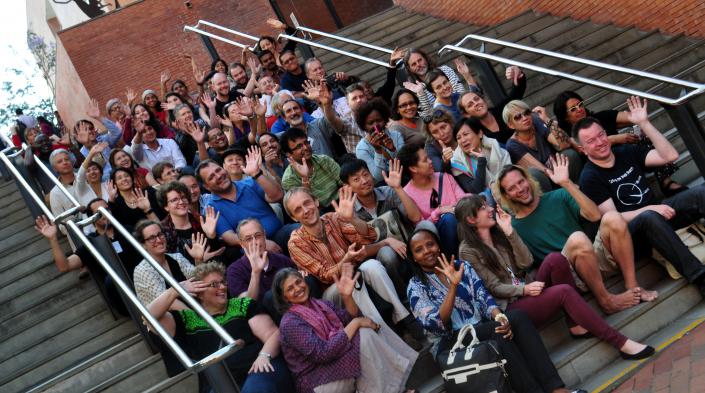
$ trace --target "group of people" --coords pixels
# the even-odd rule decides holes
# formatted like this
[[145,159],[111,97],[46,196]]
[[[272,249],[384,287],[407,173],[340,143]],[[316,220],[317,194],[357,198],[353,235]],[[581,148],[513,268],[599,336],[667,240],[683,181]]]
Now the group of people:
[[[705,187],[687,188],[670,179],[678,152],[648,120],[646,100],[628,98],[628,111],[589,112],[579,95],[567,91],[555,99],[553,119],[544,108],[521,102],[528,78],[514,65],[505,71],[512,88],[506,100],[491,107],[463,61],[437,67],[423,51],[413,48],[393,50],[386,81],[378,88],[342,72],[328,72],[317,58],[300,61],[291,42],[284,46],[272,37],[262,37],[255,52],[243,51],[241,63],[216,59],[208,72],[192,61],[197,90],[185,79],[172,80],[167,70],[161,75],[159,92],[147,88],[139,101],[133,90],[101,106],[93,99],[86,118],[60,132],[41,138],[45,131],[29,126],[16,140],[27,145],[24,158],[31,172],[38,173],[36,159],[45,161],[90,216],[107,210],[132,233],[143,249],[242,345],[226,362],[242,392],[290,391],[292,385],[300,392],[398,392],[413,388],[406,383],[419,352],[429,347],[433,355],[450,348],[462,326],[473,324],[480,339],[496,339],[505,360],[512,389],[522,392],[568,392],[536,331],[564,310],[569,334],[575,339],[595,337],[612,345],[624,359],[643,359],[654,353],[653,347],[634,341],[607,324],[581,295],[591,291],[603,313],[614,313],[657,298],[659,293],[639,285],[634,262],[656,250],[705,294],[705,268],[674,232],[705,216]],[[141,254],[103,216],[85,230],[93,236],[107,236],[128,273],[140,300],[193,359],[208,355],[218,348],[219,338]],[[49,240],[57,267],[62,271],[82,269],[96,262],[84,246],[65,256],[58,240],[60,228],[41,216],[35,226]],[[52,211],[57,215],[73,206],[61,189],[43,184]],[[622,275],[625,291],[612,294],[603,281],[608,275]],[[109,277],[102,275],[112,303],[120,310],[125,310]],[[656,169],[663,200],[648,185],[646,173]],[[396,87],[396,72],[404,66],[409,80]],[[641,133],[618,133],[619,128],[632,125]],[[178,373],[178,364],[166,364],[170,373]],[[268,21],[276,29],[287,28],[278,21]]]

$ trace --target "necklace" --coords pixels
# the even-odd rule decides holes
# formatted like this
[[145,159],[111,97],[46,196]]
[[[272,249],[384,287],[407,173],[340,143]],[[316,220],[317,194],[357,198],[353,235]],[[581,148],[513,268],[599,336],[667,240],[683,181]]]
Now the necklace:
[[137,201],[135,200],[129,200],[125,199],[125,202],[128,207],[132,209],[133,209],[137,207]]

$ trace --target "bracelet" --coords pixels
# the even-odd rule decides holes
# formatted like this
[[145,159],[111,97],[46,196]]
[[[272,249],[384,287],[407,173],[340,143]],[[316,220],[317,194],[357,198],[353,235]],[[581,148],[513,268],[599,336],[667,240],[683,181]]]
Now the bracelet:
[[263,175],[263,170],[262,172],[261,168],[257,174],[253,176],[253,180],[254,178],[255,180],[259,178],[259,177]]
[[259,352],[259,356],[263,356],[269,359],[270,360],[272,359],[272,355],[270,353],[264,352]]
[[494,317],[494,321],[502,323],[500,322],[503,320],[506,322],[508,322],[508,320],[507,316],[503,313],[499,313]]

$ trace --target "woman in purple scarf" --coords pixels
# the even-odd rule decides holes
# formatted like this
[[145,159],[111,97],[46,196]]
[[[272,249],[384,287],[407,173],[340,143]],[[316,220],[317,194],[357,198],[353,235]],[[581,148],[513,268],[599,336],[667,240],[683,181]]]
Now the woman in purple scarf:
[[276,274],[272,287],[275,303],[283,314],[280,326],[280,339],[284,357],[295,379],[297,392],[303,393],[356,392],[382,392],[397,393],[404,390],[406,381],[418,354],[409,347],[381,321],[376,322],[361,315],[352,295],[360,273],[353,275],[353,265],[342,264],[340,278],[335,281],[345,309],[338,308],[330,302],[309,297],[309,290],[301,274],[293,268],[283,269]]

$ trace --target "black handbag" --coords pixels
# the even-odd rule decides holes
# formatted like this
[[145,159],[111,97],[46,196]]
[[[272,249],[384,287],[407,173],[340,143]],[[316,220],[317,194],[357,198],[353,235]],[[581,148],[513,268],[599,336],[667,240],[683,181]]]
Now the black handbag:
[[[468,324],[459,331],[457,340],[451,349],[440,352],[436,359],[442,371],[442,376],[444,380],[445,391],[449,393],[463,393],[467,392],[480,393],[512,393],[505,367],[507,362],[499,353],[497,344],[494,340],[479,341],[472,325]],[[463,342],[468,332],[472,333],[472,341],[466,347]]]

